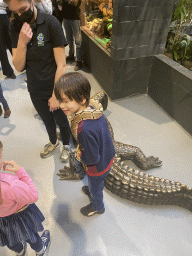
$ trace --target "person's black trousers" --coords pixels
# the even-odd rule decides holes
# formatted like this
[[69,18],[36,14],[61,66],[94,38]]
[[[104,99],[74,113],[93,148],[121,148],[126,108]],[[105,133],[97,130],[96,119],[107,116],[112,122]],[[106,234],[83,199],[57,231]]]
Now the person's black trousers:
[[30,94],[32,102],[37,112],[41,118],[45,125],[47,132],[49,136],[49,139],[52,144],[55,144],[57,140],[56,129],[56,123],[59,127],[61,136],[63,144],[64,145],[69,145],[69,140],[71,132],[69,124],[67,117],[61,109],[56,110],[52,112],[49,111],[48,100],[49,99],[37,99],[37,96],[34,94]]
[[11,40],[9,32],[9,20],[6,14],[0,14],[0,59],[2,67],[2,70],[4,75],[9,77],[10,76],[14,73],[12,68],[9,62],[7,54],[7,50],[8,48],[11,54],[12,52],[12,47]]

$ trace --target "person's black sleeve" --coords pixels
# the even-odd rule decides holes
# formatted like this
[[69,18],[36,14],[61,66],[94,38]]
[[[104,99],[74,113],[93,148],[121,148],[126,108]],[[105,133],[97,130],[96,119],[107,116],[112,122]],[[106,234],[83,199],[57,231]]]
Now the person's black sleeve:
[[57,18],[51,15],[49,18],[49,32],[52,43],[53,48],[55,48],[61,46],[67,46],[68,44],[64,35],[63,29],[60,23],[57,19]]

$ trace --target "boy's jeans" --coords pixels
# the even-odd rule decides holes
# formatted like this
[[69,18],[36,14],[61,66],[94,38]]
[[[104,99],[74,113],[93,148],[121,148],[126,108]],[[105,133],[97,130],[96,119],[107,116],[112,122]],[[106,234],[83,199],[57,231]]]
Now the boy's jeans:
[[[92,177],[93,176],[88,176],[88,189],[90,193],[91,197],[91,201],[92,205],[96,211],[102,211],[104,207],[103,198],[103,196],[104,182],[108,175],[111,169],[111,167],[104,175],[100,176]],[[79,174],[79,175],[82,180],[86,174],[83,168],[82,163],[77,160],[74,153],[72,153],[73,151],[76,147],[74,139],[72,135],[70,138],[69,145],[71,156],[75,165],[75,172]]]
[[3,95],[3,91],[1,86],[1,82],[0,84],[0,101],[3,105],[3,108],[7,108],[8,106],[8,104],[6,100]]
[[108,175],[111,169],[111,167],[104,175],[100,176],[92,177],[93,176],[88,176],[88,187],[91,197],[91,201],[92,205],[96,211],[100,211],[99,212],[103,210],[104,206],[103,200],[103,196],[104,182]]
[[82,61],[82,39],[80,27],[80,20],[76,20],[64,19],[64,26],[66,34],[67,41],[69,45],[69,55],[70,57],[74,56],[74,40],[75,38],[76,49],[76,53],[77,61]]

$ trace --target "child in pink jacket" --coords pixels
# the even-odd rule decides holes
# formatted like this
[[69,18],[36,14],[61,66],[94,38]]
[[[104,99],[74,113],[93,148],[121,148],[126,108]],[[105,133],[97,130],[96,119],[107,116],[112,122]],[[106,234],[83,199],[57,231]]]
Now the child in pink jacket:
[[44,216],[35,204],[38,199],[38,193],[36,188],[32,180],[23,167],[21,167],[13,161],[4,161],[4,163],[2,159],[3,145],[0,140],[0,170],[1,172],[3,166],[4,171],[10,171],[15,173],[15,175],[10,173],[0,172],[0,242],[0,246],[7,246],[10,250],[15,251],[17,256],[19,255],[24,256],[26,251],[26,246],[28,242],[31,247],[36,253],[36,255],[40,256],[44,255],[50,241],[50,234],[48,230],[44,231],[43,235],[40,237],[38,233],[44,230],[42,223],[44,220]]

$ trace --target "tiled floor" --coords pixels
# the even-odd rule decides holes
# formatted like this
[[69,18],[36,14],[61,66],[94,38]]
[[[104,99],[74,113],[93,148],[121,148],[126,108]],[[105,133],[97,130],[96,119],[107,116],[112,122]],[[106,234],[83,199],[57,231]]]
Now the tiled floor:
[[[86,179],[81,181],[60,181],[56,174],[63,165],[59,159],[59,148],[55,151],[54,155],[46,159],[41,159],[39,154],[48,139],[43,122],[33,117],[36,113],[31,103],[24,78],[25,74],[17,74],[17,80],[5,80],[0,72],[4,94],[10,105],[12,112],[10,119],[0,118],[0,139],[4,144],[4,160],[12,159],[24,166],[34,181],[39,191],[39,199],[37,204],[44,214],[46,218],[44,225],[51,233],[51,245],[46,255],[53,256],[139,256],[192,256],[192,219],[191,212],[175,206],[158,206],[154,207],[138,205],[117,197],[112,194],[105,189],[104,196],[106,212],[102,215],[88,218],[81,215],[79,209],[90,201],[81,191],[81,187],[86,183]],[[163,163],[162,167],[148,171],[152,175],[171,179],[192,186],[192,137],[187,133],[146,95],[137,96],[109,102],[108,108],[105,112],[113,127],[116,140],[137,146],[147,155],[159,156]],[[82,70],[81,72],[87,76],[92,86],[92,95],[101,90],[97,82],[89,72]],[[11,256],[16,255],[5,248],[0,248],[0,256]],[[67,72],[73,71],[74,63],[67,66]],[[27,256],[35,255],[29,246]]]

